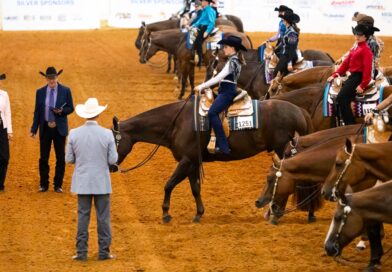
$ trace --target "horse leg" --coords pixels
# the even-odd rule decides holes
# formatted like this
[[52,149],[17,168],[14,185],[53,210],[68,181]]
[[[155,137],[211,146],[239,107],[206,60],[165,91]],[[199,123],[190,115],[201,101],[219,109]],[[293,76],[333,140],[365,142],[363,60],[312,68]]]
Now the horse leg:
[[313,206],[311,206],[308,212],[308,223],[311,223],[316,222],[316,217],[314,213],[314,210]]
[[174,60],[174,66],[173,73],[176,74],[177,72],[177,57],[175,54],[173,58]]
[[189,80],[191,88],[191,95],[194,95],[194,86],[195,88],[194,84],[195,74],[194,65],[191,65],[193,66],[189,69],[191,70],[189,74]]
[[171,66],[172,54],[168,54],[168,65],[166,73],[170,73],[171,70]]
[[204,208],[200,193],[201,189],[200,179],[199,168],[198,166],[194,166],[189,176],[188,176],[190,183],[190,184],[194,198],[195,199],[197,212],[192,221],[195,223],[199,223],[201,218],[204,213]]
[[382,224],[378,222],[373,222],[367,226],[367,232],[369,240],[371,252],[371,256],[369,266],[368,264],[368,269],[370,269],[370,271],[374,271],[372,270],[377,269],[381,266],[381,258],[383,254],[383,249],[381,241],[381,237],[380,233],[381,227]]
[[164,200],[162,206],[163,214],[162,218],[164,223],[168,223],[171,221],[171,217],[169,213],[170,206],[170,202],[171,194],[174,188],[189,175],[190,168],[192,165],[190,161],[188,160],[182,159],[178,164],[174,172],[170,178],[167,182],[164,188],[165,193],[164,198]]

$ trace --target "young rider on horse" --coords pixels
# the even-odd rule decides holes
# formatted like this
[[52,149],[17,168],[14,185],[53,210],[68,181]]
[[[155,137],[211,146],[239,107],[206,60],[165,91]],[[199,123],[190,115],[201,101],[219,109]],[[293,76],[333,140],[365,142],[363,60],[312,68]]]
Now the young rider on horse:
[[372,76],[372,61],[373,55],[367,43],[367,39],[369,38],[371,31],[370,27],[360,24],[353,29],[357,45],[351,49],[348,55],[335,73],[330,76],[327,81],[331,81],[338,76],[344,76],[348,70],[351,74],[345,82],[336,99],[345,125],[355,124],[355,120],[351,108],[351,103],[355,98],[356,93],[363,93],[370,81]]
[[211,125],[215,132],[216,136],[216,143],[215,154],[229,154],[231,150],[230,149],[219,117],[219,113],[226,109],[230,105],[237,94],[236,88],[242,65],[245,64],[242,54],[240,54],[240,50],[247,51],[241,42],[241,38],[234,36],[229,36],[225,39],[223,39],[218,43],[224,45],[223,50],[226,56],[228,56],[228,60],[221,72],[211,79],[195,87],[195,91],[201,92],[204,89],[219,83],[219,88],[218,95],[215,99],[208,113],[208,117]]
[[[282,18],[279,22],[279,26],[278,31],[273,37],[269,38],[266,42],[273,42],[277,41],[275,48],[275,53],[279,56],[282,49],[282,39],[286,31],[286,27],[283,21],[283,19]],[[278,9],[278,7],[275,7],[275,11],[278,11],[278,17],[280,17],[281,18],[284,14],[286,12],[293,12],[293,10],[288,7],[284,5],[280,5]]]
[[296,24],[300,21],[300,17],[296,14],[292,12],[286,11],[281,17],[286,27],[286,31],[282,39],[282,50],[280,55],[278,55],[279,61],[275,69],[274,74],[275,78],[279,71],[283,77],[293,70],[293,66],[296,62],[298,57],[296,52],[297,50],[299,39],[299,34],[300,30]]
[[200,18],[195,21],[192,23],[192,27],[198,28],[198,33],[194,43],[194,46],[197,53],[197,55],[195,55],[195,61],[199,67],[201,66],[202,62],[202,44],[204,39],[211,33],[215,26],[216,14],[215,10],[210,6],[210,4],[212,0],[202,0],[202,5],[203,9]]
[[353,17],[352,20],[357,22],[357,25],[361,24],[369,27],[369,37],[367,41],[367,43],[373,54],[372,71],[372,77],[373,79],[377,76],[379,67],[379,63],[381,55],[384,45],[383,41],[378,38],[379,37],[374,36],[374,32],[377,31],[381,31],[376,27],[374,27],[374,21],[373,17],[363,14],[356,12]]

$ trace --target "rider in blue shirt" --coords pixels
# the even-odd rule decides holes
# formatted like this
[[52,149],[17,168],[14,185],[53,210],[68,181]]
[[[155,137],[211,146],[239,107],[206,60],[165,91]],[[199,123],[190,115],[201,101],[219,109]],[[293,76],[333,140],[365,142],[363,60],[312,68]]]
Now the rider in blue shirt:
[[192,27],[196,27],[199,30],[196,38],[194,44],[194,49],[196,50],[198,58],[198,62],[197,64],[200,68],[202,61],[202,44],[204,39],[211,33],[215,26],[216,15],[216,11],[209,4],[213,1],[211,0],[202,0],[202,5],[203,9],[201,14],[199,18],[195,21],[192,23]]
[[[277,34],[267,40],[269,42],[273,42],[277,41],[275,48],[275,52],[279,58],[282,47],[282,39],[286,31],[286,27],[283,21],[283,19],[282,18],[279,22],[279,28]],[[294,11],[290,8],[284,5],[280,5],[279,7],[275,7],[275,11],[278,11],[278,18],[279,16],[281,19],[285,12],[292,12]]]

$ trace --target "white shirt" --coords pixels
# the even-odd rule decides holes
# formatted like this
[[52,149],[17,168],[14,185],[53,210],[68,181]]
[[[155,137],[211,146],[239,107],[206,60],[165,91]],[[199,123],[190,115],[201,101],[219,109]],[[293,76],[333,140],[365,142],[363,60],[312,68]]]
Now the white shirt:
[[0,114],[2,121],[3,124],[2,124],[4,128],[7,128],[7,133],[10,134],[12,133],[11,112],[11,109],[10,104],[9,97],[6,91],[2,90],[0,90]]

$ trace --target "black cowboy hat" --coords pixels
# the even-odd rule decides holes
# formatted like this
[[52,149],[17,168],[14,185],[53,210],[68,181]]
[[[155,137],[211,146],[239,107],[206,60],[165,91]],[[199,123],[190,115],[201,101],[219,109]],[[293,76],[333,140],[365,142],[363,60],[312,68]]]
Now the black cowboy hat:
[[280,12],[292,12],[294,11],[290,8],[284,5],[280,5],[279,7],[275,7],[275,9],[273,10]]
[[300,22],[300,18],[299,15],[296,14],[292,12],[285,12],[284,14],[279,16],[281,18],[285,20],[290,24],[294,23],[298,23]]
[[42,75],[47,78],[53,78],[59,76],[63,71],[62,69],[57,72],[55,67],[51,67],[53,66],[46,68],[46,73],[44,73],[40,71],[38,72]]
[[233,35],[231,35],[226,38],[224,38],[217,43],[223,45],[228,45],[233,47],[237,50],[242,50],[247,51],[247,49],[242,45],[242,41],[241,38]]
[[208,1],[206,2],[212,3],[214,1],[212,0],[201,0],[201,2],[204,1]]
[[352,31],[354,35],[362,35],[369,36],[372,32],[372,31],[371,27],[366,25],[360,24],[358,24],[358,25],[354,27],[356,28],[352,28]]

